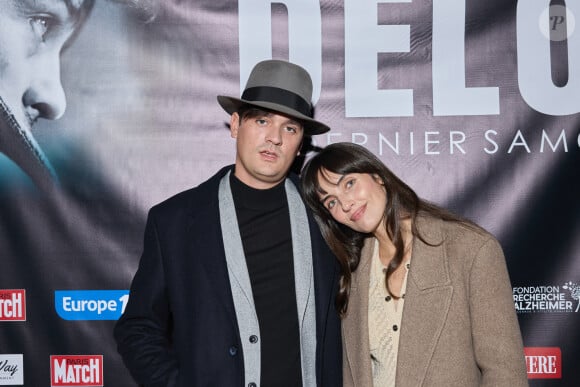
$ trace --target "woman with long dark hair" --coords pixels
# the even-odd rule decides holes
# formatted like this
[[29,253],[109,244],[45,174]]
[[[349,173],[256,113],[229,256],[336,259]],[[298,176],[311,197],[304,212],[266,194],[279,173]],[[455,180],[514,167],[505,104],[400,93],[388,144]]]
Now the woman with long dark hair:
[[344,386],[376,387],[435,386],[527,386],[522,340],[512,298],[511,287],[503,253],[498,241],[482,228],[418,197],[412,189],[388,169],[374,154],[363,147],[352,143],[339,143],[327,146],[307,163],[302,173],[302,188],[305,201],[313,211],[325,238],[341,264],[341,281],[336,300],[343,322]]

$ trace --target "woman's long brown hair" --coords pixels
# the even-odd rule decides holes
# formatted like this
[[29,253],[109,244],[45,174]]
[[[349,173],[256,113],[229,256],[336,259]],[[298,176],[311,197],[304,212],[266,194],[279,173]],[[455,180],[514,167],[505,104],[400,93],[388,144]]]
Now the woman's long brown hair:
[[425,243],[432,245],[432,242],[425,241],[416,227],[416,219],[419,213],[424,213],[444,220],[461,222],[476,227],[473,223],[458,217],[439,207],[419,198],[415,192],[392,172],[371,152],[362,146],[351,143],[335,143],[324,148],[305,165],[301,175],[302,194],[306,203],[312,210],[325,240],[338,259],[341,269],[339,289],[336,299],[337,308],[342,317],[347,312],[351,281],[351,273],[355,271],[359,265],[361,252],[364,242],[370,235],[355,231],[335,221],[320,199],[320,195],[323,191],[319,183],[319,171],[323,169],[341,175],[353,173],[364,173],[378,176],[382,181],[386,189],[385,224],[386,230],[396,249],[394,256],[387,267],[386,284],[387,290],[395,299],[399,298],[389,288],[388,281],[393,272],[401,265],[405,252],[405,247],[401,227],[401,220],[412,219],[412,235],[419,238]]

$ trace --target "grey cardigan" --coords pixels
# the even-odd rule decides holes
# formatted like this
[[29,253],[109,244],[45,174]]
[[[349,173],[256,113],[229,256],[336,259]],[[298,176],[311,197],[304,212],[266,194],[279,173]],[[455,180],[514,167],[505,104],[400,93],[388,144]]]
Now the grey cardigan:
[[[243,339],[254,335],[259,337],[259,325],[252,294],[252,290],[241,239],[238,227],[232,227],[237,221],[233,198],[231,193],[229,173],[220,180],[219,193],[220,219],[228,271],[242,345],[245,375],[245,384],[252,382],[260,386],[260,373],[261,357],[259,339],[254,343]],[[290,181],[286,180],[285,186],[290,216],[294,262],[295,284],[300,332],[301,362],[303,387],[316,387],[316,321],[314,287],[311,244],[303,241],[310,241],[310,235],[306,210],[297,189]]]

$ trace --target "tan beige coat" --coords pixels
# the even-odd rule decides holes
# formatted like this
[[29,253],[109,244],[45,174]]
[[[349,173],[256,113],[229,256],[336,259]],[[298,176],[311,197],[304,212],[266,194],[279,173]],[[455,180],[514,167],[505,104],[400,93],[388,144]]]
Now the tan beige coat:
[[[456,223],[424,218],[418,218],[418,228],[430,243],[444,242],[438,246],[430,246],[415,238],[413,248],[402,319],[396,376],[396,387],[469,387],[473,386],[506,387],[528,386],[521,335],[512,298],[512,292],[503,253],[499,244],[490,234],[470,229]],[[353,277],[348,313],[343,322],[343,370],[345,387],[372,387],[368,326],[368,303],[370,264],[373,240],[369,239],[364,248],[359,267]]]

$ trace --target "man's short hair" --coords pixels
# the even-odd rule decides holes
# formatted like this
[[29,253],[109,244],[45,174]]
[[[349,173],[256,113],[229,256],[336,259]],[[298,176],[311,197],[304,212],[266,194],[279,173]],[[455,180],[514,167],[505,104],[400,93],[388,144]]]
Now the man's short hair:
[[[237,111],[239,118],[240,124],[245,120],[249,119],[254,118],[268,114],[278,114],[283,115],[283,113],[278,112],[270,110],[249,105],[242,105]],[[298,123],[304,128],[304,123],[300,120],[296,118],[292,117],[292,119]]]

